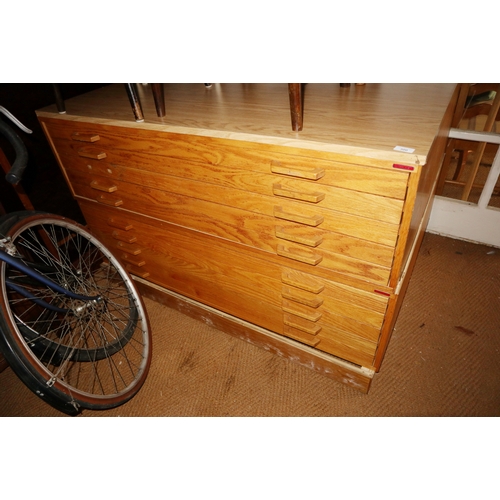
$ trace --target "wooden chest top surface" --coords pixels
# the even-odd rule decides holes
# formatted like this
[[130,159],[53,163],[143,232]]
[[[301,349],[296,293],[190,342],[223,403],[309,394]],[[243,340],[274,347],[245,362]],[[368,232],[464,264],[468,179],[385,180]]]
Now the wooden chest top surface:
[[[370,84],[342,88],[337,84],[308,83],[304,87],[304,129],[300,132],[292,132],[287,84],[234,84],[215,84],[208,90],[201,84],[164,84],[166,111],[166,117],[157,118],[150,86],[138,85],[138,90],[145,117],[145,122],[136,124],[123,84],[114,84],[66,101],[67,114],[58,115],[55,105],[37,111],[39,117],[47,116],[76,121],[90,121],[103,124],[239,140],[354,155],[407,163],[424,163],[456,84]],[[414,150],[410,153],[394,151],[397,146]]]

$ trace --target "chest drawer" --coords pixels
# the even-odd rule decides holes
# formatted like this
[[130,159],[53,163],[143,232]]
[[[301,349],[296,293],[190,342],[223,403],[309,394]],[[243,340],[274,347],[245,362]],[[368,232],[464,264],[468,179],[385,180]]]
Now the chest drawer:
[[96,203],[83,200],[78,200],[89,227],[124,264],[131,273],[173,291],[273,331],[282,332],[280,276],[276,265],[247,252],[239,245],[178,226],[114,208],[100,206]]
[[80,205],[90,227],[122,261],[131,273],[164,287],[262,327],[359,364],[371,364],[374,355],[386,305],[387,298],[376,293],[321,278],[283,266],[277,258],[265,259],[263,254],[244,247],[176,226],[147,218],[115,208],[100,207],[97,203],[81,200]]
[[[285,259],[365,278],[382,285],[387,285],[402,213],[403,199],[372,193],[384,190],[394,196],[403,197],[408,174],[384,170],[281,154],[271,151],[266,157],[262,152],[243,154],[240,149],[235,152],[220,144],[217,160],[206,151],[201,155],[201,144],[196,147],[197,154],[187,153],[184,140],[164,139],[169,146],[159,146],[158,139],[142,148],[155,153],[138,153],[132,148],[140,146],[130,135],[130,131],[118,140],[104,128],[97,126],[98,133],[74,132],[51,125],[49,129],[54,135],[60,159],[76,195],[97,201],[101,204],[119,207],[277,254]],[[123,141],[128,136],[133,146]],[[76,129],[82,128],[82,124],[75,124]]]
[[[213,189],[218,189],[273,197],[279,202],[290,200],[302,202],[308,205],[394,224],[400,223],[403,200],[386,196],[377,195],[358,190],[320,184],[315,180],[299,179],[283,174],[268,172],[251,171],[252,165],[247,165],[248,170],[219,166],[209,166],[202,164],[185,164],[174,167],[168,164],[170,158],[158,157],[149,158],[149,170],[144,163],[132,163],[128,157],[111,152],[101,159],[80,157],[74,149],[60,147],[59,156],[66,170],[85,175],[94,175],[114,178],[143,186],[152,187],[207,199],[214,199]],[[378,170],[365,168],[374,180],[382,173]],[[363,189],[364,185],[358,185],[358,189]],[[401,178],[404,182],[407,176]]]
[[[176,193],[108,179],[98,176],[81,176],[69,173],[75,195],[94,200],[103,205],[114,206],[215,236],[280,255],[284,258],[305,263],[314,267],[324,268],[364,277],[381,284],[386,284],[389,276],[391,262],[399,227],[393,224],[371,221],[347,214],[302,207],[299,203],[289,202],[277,204],[273,198],[248,193],[219,190],[216,200],[224,200],[224,204]],[[209,191],[211,187],[200,186],[200,190]],[[310,222],[318,220],[319,224],[315,226]]]
[[75,122],[63,123],[54,120],[44,124],[59,153],[70,153],[83,158],[102,160],[110,164],[123,165],[159,173],[174,172],[179,176],[210,182],[217,178],[220,182],[237,183],[242,188],[259,189],[259,183],[255,181],[255,175],[272,173],[283,177],[313,181],[318,185],[329,186],[401,200],[405,198],[408,178],[408,172],[393,169],[391,163],[373,160],[369,162],[360,157],[359,164],[344,161],[342,155],[334,155],[338,160],[327,159],[325,154],[314,151],[198,136],[190,136],[163,132]]
[[[220,206],[228,206],[254,213],[274,217],[312,227],[324,229],[390,246],[395,243],[403,206],[402,201],[352,191],[337,189],[337,193],[326,196],[331,188],[326,186],[320,191],[314,191],[315,186],[286,179],[278,179],[270,175],[255,175],[256,185],[267,185],[267,190],[260,192],[256,189],[245,190],[232,186],[218,184],[214,178],[210,183],[171,175],[148,172],[133,168],[87,162],[81,162],[63,156],[64,165],[73,185],[91,187],[97,191],[106,192],[115,192],[121,184],[121,190],[131,196],[134,192],[161,193],[172,194],[205,202]],[[162,195],[156,194],[157,200]]]

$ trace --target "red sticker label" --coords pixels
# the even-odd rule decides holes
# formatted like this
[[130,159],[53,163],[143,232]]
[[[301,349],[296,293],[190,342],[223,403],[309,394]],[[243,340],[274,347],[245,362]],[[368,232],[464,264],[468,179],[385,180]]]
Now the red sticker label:
[[395,168],[405,170],[413,171],[414,169],[414,167],[413,166],[409,166],[400,164],[393,164],[393,168]]

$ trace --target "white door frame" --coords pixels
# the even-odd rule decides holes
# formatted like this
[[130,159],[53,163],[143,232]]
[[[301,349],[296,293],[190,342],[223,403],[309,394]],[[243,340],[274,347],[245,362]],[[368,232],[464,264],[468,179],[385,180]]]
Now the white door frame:
[[[500,209],[493,207],[487,207],[500,174],[500,147],[491,166],[483,191],[477,205],[472,203],[438,196],[435,197],[427,229],[428,232],[434,233],[453,238],[466,240],[493,246],[500,247]],[[454,128],[450,129],[449,138],[461,139],[470,141],[500,144],[500,134],[471,131]]]

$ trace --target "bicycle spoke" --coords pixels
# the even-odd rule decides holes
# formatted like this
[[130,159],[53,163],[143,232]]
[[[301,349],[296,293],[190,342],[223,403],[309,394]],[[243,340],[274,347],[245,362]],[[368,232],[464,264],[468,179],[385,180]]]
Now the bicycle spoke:
[[[109,407],[127,399],[142,385],[149,365],[150,334],[140,299],[128,275],[109,252],[86,232],[72,223],[38,216],[12,237],[24,263],[72,293],[100,299],[89,302],[78,301],[39,283],[34,279],[8,266],[8,279],[25,290],[7,290],[8,302],[19,337],[31,351],[39,368],[43,367],[49,390],[66,392],[72,401],[102,407]],[[34,297],[59,309],[47,310],[41,302],[36,303],[28,297]]]

